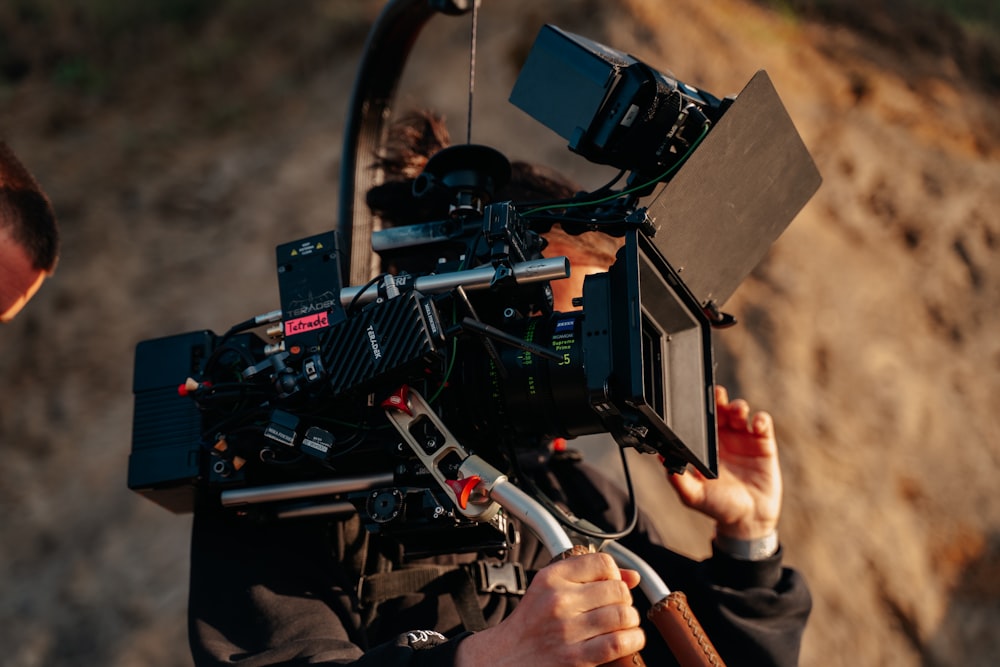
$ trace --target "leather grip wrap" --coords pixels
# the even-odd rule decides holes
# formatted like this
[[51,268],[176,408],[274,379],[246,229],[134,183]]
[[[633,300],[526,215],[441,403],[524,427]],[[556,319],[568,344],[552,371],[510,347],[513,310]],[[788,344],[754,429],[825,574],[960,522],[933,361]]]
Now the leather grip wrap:
[[[625,656],[609,663],[605,663],[600,667],[647,667],[640,654],[636,653],[630,656]],[[593,549],[580,545],[575,545],[574,547],[560,554],[554,558],[552,562],[563,560],[576,556],[593,553]]]
[[590,553],[594,553],[593,549],[583,545],[575,545],[570,549],[563,552],[553,558],[551,562],[555,562],[567,559],[574,556],[584,555]]
[[724,667],[724,663],[689,606],[684,592],[674,591],[650,609],[648,616],[657,628],[670,649],[682,667]]

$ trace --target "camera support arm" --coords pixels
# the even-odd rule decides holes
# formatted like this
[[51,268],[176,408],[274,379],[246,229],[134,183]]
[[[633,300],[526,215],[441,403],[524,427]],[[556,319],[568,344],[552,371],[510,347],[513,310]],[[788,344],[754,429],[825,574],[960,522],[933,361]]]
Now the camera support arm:
[[450,494],[458,510],[467,518],[483,521],[493,518],[502,507],[531,528],[554,558],[572,549],[574,545],[560,523],[537,501],[511,483],[505,475],[478,456],[470,454],[453,436],[419,393],[405,385],[382,403],[388,418],[425,467],[445,491]]
[[[531,529],[556,560],[591,551],[587,546],[575,545],[561,523],[539,502],[510,482],[506,476],[479,456],[469,453],[452,435],[419,393],[405,385],[382,403],[390,421],[445,492],[450,494],[460,512],[470,519],[489,520],[502,508]],[[600,546],[620,566],[635,570],[641,575],[640,588],[653,605],[648,615],[682,667],[725,667],[723,662],[688,605],[685,595],[678,591],[671,592],[657,572],[637,555],[610,539]],[[607,664],[636,667],[645,665],[641,657],[637,654]]]

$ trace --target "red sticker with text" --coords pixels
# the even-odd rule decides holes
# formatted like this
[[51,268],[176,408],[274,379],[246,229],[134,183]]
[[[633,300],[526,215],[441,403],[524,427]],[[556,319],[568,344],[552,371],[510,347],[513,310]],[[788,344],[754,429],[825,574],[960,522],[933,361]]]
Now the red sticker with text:
[[322,312],[291,320],[284,322],[284,331],[286,337],[320,329],[329,326],[329,318],[327,312]]

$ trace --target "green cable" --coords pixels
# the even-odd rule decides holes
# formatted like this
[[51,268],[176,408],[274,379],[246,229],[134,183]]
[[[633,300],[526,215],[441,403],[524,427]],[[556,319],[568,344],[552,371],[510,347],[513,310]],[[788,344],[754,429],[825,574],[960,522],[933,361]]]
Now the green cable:
[[575,208],[608,202],[637,191],[664,180],[683,165],[707,134],[710,128],[710,124],[706,123],[703,128],[701,135],[697,139],[682,156],[680,160],[676,162],[662,174],[656,178],[622,191],[599,199],[579,202],[559,203],[538,207],[524,212],[522,216],[527,217],[539,212],[549,210]]

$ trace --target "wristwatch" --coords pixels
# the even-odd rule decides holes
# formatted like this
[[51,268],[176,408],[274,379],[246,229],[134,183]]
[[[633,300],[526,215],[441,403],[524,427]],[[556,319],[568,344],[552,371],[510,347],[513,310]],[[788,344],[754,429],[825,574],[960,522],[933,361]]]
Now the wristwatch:
[[777,552],[779,545],[777,531],[773,531],[769,534],[760,538],[745,540],[716,534],[714,541],[719,549],[728,555],[736,559],[750,561],[764,560],[772,556]]

